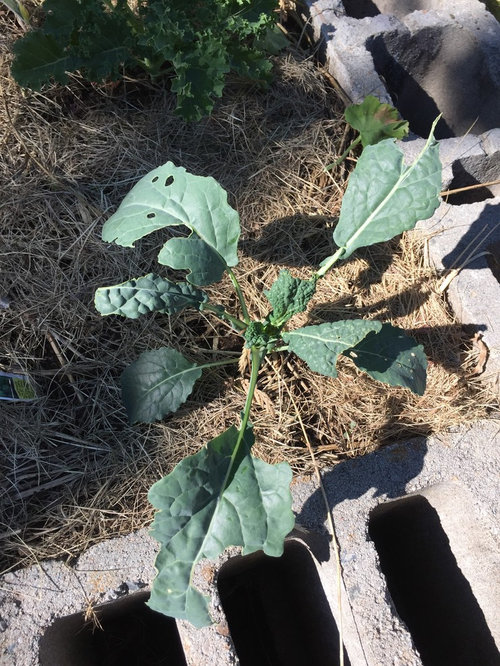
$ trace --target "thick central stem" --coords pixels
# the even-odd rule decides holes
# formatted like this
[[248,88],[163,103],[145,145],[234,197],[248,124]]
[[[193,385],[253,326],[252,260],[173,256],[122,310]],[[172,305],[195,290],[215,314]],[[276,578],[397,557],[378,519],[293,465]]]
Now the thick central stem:
[[232,270],[227,266],[227,271],[234,287],[239,300],[245,322],[248,324],[250,323],[250,319],[242,291],[238,281]]
[[264,350],[252,347],[251,352],[251,376],[243,412],[242,422],[240,428],[240,434],[236,448],[243,436],[249,420],[251,407],[256,386],[261,363],[265,355]]
[[359,135],[348,147],[340,157],[333,163],[324,168],[328,171],[334,168],[341,164],[345,159],[349,153],[351,151],[358,145],[361,140],[361,135]]

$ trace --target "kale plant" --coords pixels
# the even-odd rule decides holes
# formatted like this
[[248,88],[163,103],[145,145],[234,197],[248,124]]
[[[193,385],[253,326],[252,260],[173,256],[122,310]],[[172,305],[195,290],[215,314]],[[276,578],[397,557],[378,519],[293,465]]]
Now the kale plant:
[[183,0],[140,0],[134,10],[126,0],[44,0],[43,7],[45,18],[41,28],[29,32],[14,44],[13,78],[22,86],[37,90],[52,80],[66,84],[69,72],[80,71],[89,80],[118,79],[125,71],[140,67],[154,78],[165,74],[172,78],[172,90],[177,94],[177,113],[186,120],[196,120],[212,111],[215,97],[221,97],[227,72],[231,71],[254,80],[264,82],[269,80],[271,64],[265,50],[280,42],[272,36],[276,26],[276,0],[204,0],[200,3]]
[[[285,538],[294,525],[289,485],[293,474],[287,463],[270,465],[251,455],[254,438],[249,417],[261,362],[269,352],[285,350],[300,357],[312,370],[332,378],[337,377],[336,363],[340,354],[349,357],[357,367],[385,384],[406,387],[421,396],[426,385],[426,359],[422,348],[399,328],[373,320],[352,319],[294,328],[288,325],[295,314],[305,311],[318,283],[338,261],[349,258],[357,248],[388,240],[433,214],[439,203],[442,171],[433,132],[412,165],[404,165],[402,152],[391,138],[365,147],[345,191],[339,220],[332,236],[338,249],[324,260],[308,281],[294,277],[285,269],[265,293],[271,307],[263,320],[252,320],[235,272],[240,227],[238,213],[228,204],[226,191],[212,178],[193,175],[169,162],[145,175],[126,196],[115,214],[104,224],[102,239],[127,247],[153,231],[182,224],[190,230],[189,236],[169,238],[158,255],[158,262],[173,269],[187,270],[186,281],[174,282],[154,273],[97,290],[94,304],[103,315],[115,314],[133,318],[153,311],[172,315],[188,307],[209,313],[227,323],[241,335],[252,359],[248,392],[239,423],[213,438],[197,453],[181,461],[172,472],[151,486],[148,498],[157,510],[151,531],[161,545],[156,561],[157,572],[149,602],[153,609],[201,627],[211,622],[206,599],[192,584],[193,570],[201,558],[215,558],[228,546],[241,546],[245,555],[262,549],[268,555],[281,556]],[[187,399],[203,370],[235,361],[221,360],[200,365],[170,347],[143,352],[122,374],[123,399],[131,422],[153,422],[173,412]],[[240,313],[229,313],[221,305],[210,302],[202,287],[220,280],[227,271],[239,302]]]

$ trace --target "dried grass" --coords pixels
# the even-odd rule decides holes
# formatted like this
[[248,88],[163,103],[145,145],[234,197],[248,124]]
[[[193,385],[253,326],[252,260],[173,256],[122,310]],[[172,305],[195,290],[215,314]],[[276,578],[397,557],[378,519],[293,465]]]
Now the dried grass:
[[[170,344],[192,357],[209,359],[241,354],[242,340],[214,320],[189,312],[173,318],[148,317],[135,321],[99,317],[92,306],[95,288],[154,270],[158,236],[147,239],[132,250],[106,246],[99,237],[102,224],[134,182],[147,171],[169,159],[195,173],[214,176],[227,189],[242,218],[243,236],[238,274],[253,314],[264,315],[267,306],[262,294],[285,265],[304,278],[331,249],[331,233],[345,184],[343,170],[331,177],[323,168],[343,151],[346,138],[342,104],[318,68],[298,54],[290,53],[276,59],[276,80],[267,92],[234,79],[212,117],[190,127],[173,116],[173,100],[168,90],[129,80],[120,85],[87,85],[76,76],[67,88],[54,87],[41,94],[20,91],[9,76],[9,44],[19,29],[2,8],[0,21],[8,27],[0,39],[0,103],[6,108],[0,119],[0,215],[1,247],[0,298],[9,300],[10,308],[0,310],[0,369],[27,371],[37,384],[40,399],[34,404],[2,404],[0,412],[1,451],[0,504],[1,570],[50,557],[76,555],[93,542],[145,526],[152,516],[145,494],[150,485],[180,460],[237,419],[248,375],[221,368],[201,380],[189,402],[172,418],[149,426],[129,427],[120,400],[118,378],[122,369],[143,350]],[[308,313],[298,318],[298,324],[352,317],[355,313],[388,320],[409,330],[423,343],[430,358],[428,390],[421,399],[402,389],[387,390],[359,373],[348,361],[342,362],[340,378],[335,381],[314,375],[298,359],[271,357],[261,373],[253,419],[257,439],[256,452],[269,461],[288,460],[296,472],[310,472],[310,461],[290,395],[295,401],[322,466],[375,449],[386,441],[439,431],[448,426],[485,416],[491,400],[478,382],[467,375],[475,365],[472,344],[450,314],[431,271],[423,266],[419,240],[408,237],[361,252],[322,282]],[[214,301],[236,307],[226,280],[210,289]]]

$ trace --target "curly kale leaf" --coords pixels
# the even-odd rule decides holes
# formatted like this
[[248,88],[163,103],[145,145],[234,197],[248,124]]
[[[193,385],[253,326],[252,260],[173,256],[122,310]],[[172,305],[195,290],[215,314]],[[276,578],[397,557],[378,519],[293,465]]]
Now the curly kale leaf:
[[139,43],[172,64],[175,75],[171,88],[177,95],[177,113],[187,121],[199,120],[203,115],[211,112],[216,98],[221,97],[227,73],[232,70],[243,76],[267,82],[272,66],[262,46],[267,33],[275,23],[274,11],[276,3],[272,0],[206,0],[202,3],[187,3],[183,0],[172,0],[168,3],[157,0],[152,0],[140,10],[146,27]]
[[246,343],[245,345],[247,348],[256,347],[267,350],[265,352],[270,352],[275,347],[280,335],[279,328],[271,324],[267,321],[252,321],[246,329],[244,335]]
[[308,304],[315,292],[317,279],[306,280],[292,277],[288,270],[282,270],[279,275],[278,279],[274,282],[270,290],[264,291],[264,293],[271,304],[273,310],[270,316],[271,323],[276,326],[281,326],[294,315],[305,310]]
[[177,113],[186,120],[197,120],[212,110],[216,98],[222,95],[226,74],[231,70],[243,76],[262,82],[268,82],[272,65],[266,54],[266,39],[276,25],[275,0],[208,0],[192,3],[181,0],[142,0],[136,9],[130,8],[126,0],[45,0],[43,6],[45,21],[40,29],[30,32],[14,44],[13,76],[20,85],[37,90],[52,80],[63,83],[67,82],[67,72],[79,70],[90,81],[121,77],[123,68],[141,67],[153,77],[172,74],[172,90],[177,96]]
[[119,3],[111,12],[107,9],[105,3],[99,0],[45,0],[43,7],[46,17],[42,28],[28,33],[16,42],[13,49],[15,56],[12,66],[12,73],[16,81],[22,86],[38,90],[45,84],[53,80],[63,83],[68,81],[67,72],[81,70],[88,80],[100,80],[106,77],[116,78],[120,75],[122,64],[128,65],[134,62],[131,53],[135,41],[132,28],[129,22],[130,10]]

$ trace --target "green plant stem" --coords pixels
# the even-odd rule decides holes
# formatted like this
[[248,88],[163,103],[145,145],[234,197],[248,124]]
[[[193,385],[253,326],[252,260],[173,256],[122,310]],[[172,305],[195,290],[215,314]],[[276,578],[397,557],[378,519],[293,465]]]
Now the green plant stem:
[[228,266],[227,271],[237,294],[246,324],[250,324],[250,319],[242,291],[238,281],[232,270]]
[[238,357],[236,358],[235,358],[223,360],[211,362],[205,364],[199,365],[204,369],[214,367],[222,366],[230,364],[235,364],[239,363],[239,357]]
[[[250,416],[250,412],[259,372],[260,366],[265,355],[264,350],[252,346],[251,351],[251,373],[249,385],[245,403],[243,411],[243,415],[238,438],[234,451],[237,452],[238,449],[244,436],[245,430],[248,424]],[[233,451],[233,457],[235,454]]]
[[203,303],[203,310],[212,312],[217,315],[221,319],[229,323],[238,331],[244,331],[248,325],[239,319],[231,315],[224,310],[212,305],[208,303]]
[[345,247],[341,247],[336,251],[320,269],[316,272],[316,276],[319,278],[323,277],[337,261],[341,258],[345,251]]
[[361,135],[359,135],[348,147],[340,157],[334,162],[326,166],[324,170],[329,171],[342,163],[350,152],[358,145],[361,140]]
[[[249,421],[251,406],[257,382],[260,366],[265,354],[264,350],[253,347],[251,349],[251,375],[243,412],[242,421],[238,432],[238,436],[232,452],[231,457],[222,486],[223,489],[227,488],[228,480],[233,471],[235,464],[240,453],[240,448],[244,438],[247,425]],[[203,546],[199,551],[195,561],[196,563],[199,559],[203,550]],[[195,566],[193,566],[190,575],[190,584],[191,584]]]

